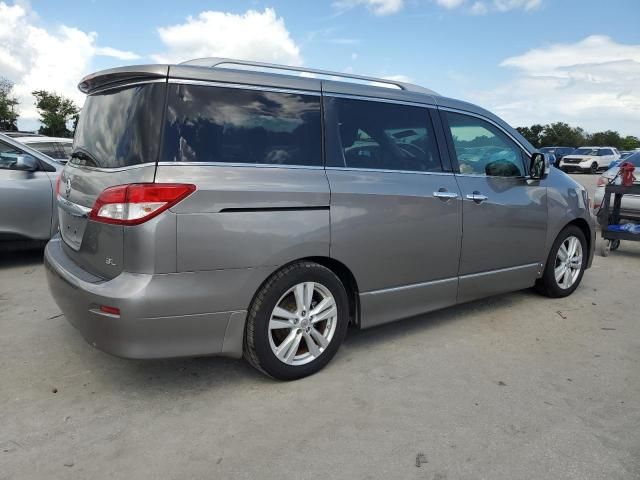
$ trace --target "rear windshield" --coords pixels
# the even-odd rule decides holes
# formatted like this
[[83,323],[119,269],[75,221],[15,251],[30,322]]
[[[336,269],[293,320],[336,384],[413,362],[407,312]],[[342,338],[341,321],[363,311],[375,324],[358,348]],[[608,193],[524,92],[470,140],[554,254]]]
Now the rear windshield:
[[75,135],[72,163],[81,165],[104,168],[116,168],[157,161],[160,136],[160,128],[166,87],[164,83],[147,84],[105,91],[88,96],[82,109]]

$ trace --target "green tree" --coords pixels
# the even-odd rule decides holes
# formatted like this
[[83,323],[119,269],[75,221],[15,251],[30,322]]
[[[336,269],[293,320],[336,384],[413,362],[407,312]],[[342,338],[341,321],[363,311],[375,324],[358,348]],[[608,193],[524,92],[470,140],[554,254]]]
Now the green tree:
[[79,112],[79,109],[72,100],[57,94],[43,90],[39,90],[32,93],[36,99],[35,105],[38,111],[42,125],[39,130],[39,133],[49,136],[68,137],[73,137],[73,132],[67,128],[68,122],[75,119]]
[[623,139],[617,131],[608,130],[601,132],[597,132],[590,135],[588,139],[588,143],[593,146],[610,146],[621,149],[622,147]]
[[579,127],[572,127],[566,123],[562,122],[556,122],[544,126],[544,129],[540,138],[541,146],[561,146],[578,147],[585,144],[586,135],[584,130]]
[[17,120],[19,115],[16,111],[16,107],[19,103],[12,93],[14,83],[4,77],[0,77],[0,130],[15,131],[17,130]]
[[622,140],[621,147],[619,147],[623,150],[632,150],[638,148],[640,148],[640,139],[637,137],[629,135],[629,136],[624,137]]
[[541,135],[545,127],[539,124],[535,124],[530,127],[517,127],[517,129],[535,148],[539,148],[543,146],[541,143]]

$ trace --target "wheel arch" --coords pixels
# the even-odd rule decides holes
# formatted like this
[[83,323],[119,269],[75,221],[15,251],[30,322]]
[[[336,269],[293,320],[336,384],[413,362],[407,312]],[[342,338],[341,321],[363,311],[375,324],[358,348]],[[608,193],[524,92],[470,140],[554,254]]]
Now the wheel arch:
[[573,219],[563,222],[559,228],[553,233],[555,233],[552,237],[548,237],[547,258],[551,252],[551,249],[555,241],[563,230],[569,226],[573,225],[580,229],[584,234],[587,245],[588,259],[586,268],[590,268],[592,263],[595,246],[595,238],[594,227],[591,226],[587,220],[581,217],[575,217]]
[[590,252],[592,248],[592,235],[591,228],[586,220],[582,218],[575,218],[564,226],[561,231],[565,228],[570,225],[574,225],[578,227],[583,233],[585,237],[587,243],[588,251]]
[[324,256],[309,256],[296,259],[279,266],[272,271],[261,283],[254,293],[251,299],[251,304],[256,295],[272,276],[281,270],[295,263],[307,261],[316,263],[325,267],[332,271],[339,279],[345,288],[349,303],[349,323],[359,328],[360,324],[360,313],[359,290],[357,282],[351,270],[343,263],[330,257]]
[[360,315],[359,292],[357,281],[351,270],[343,263],[330,257],[320,256],[316,256],[299,259],[317,263],[329,269],[340,279],[344,286],[349,300],[349,311],[350,319],[349,323],[358,327],[360,324]]

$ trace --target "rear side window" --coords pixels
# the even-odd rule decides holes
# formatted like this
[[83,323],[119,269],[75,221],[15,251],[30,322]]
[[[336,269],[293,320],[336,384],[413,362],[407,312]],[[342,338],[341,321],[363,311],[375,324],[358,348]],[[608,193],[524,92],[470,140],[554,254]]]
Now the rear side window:
[[197,85],[174,84],[169,86],[162,161],[243,163],[256,164],[322,166],[320,96]]
[[75,164],[104,168],[117,168],[157,161],[161,121],[166,85],[162,83],[152,83],[110,90],[88,96],[82,110],[74,138],[74,158],[70,161]]
[[327,166],[352,168],[410,171],[442,171],[433,128],[427,108],[402,105],[384,102],[328,97],[325,101],[326,108]]

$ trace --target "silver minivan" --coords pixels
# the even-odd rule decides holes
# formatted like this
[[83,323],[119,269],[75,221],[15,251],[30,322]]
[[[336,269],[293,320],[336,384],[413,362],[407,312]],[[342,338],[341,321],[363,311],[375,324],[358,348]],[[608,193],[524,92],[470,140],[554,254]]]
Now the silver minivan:
[[573,293],[592,260],[596,233],[586,190],[554,167],[515,130],[488,111],[411,84],[347,74],[224,59],[200,59],[177,65],[133,66],[102,71],[84,78],[78,87],[88,95],[76,131],[72,158],[62,172],[57,191],[60,233],[47,244],[45,259],[50,290],[65,316],[93,346],[120,357],[137,358],[219,355],[245,358],[264,373],[280,379],[295,379],[314,373],[331,361],[350,326],[366,328],[484,297],[534,286],[548,297],[562,297]]

